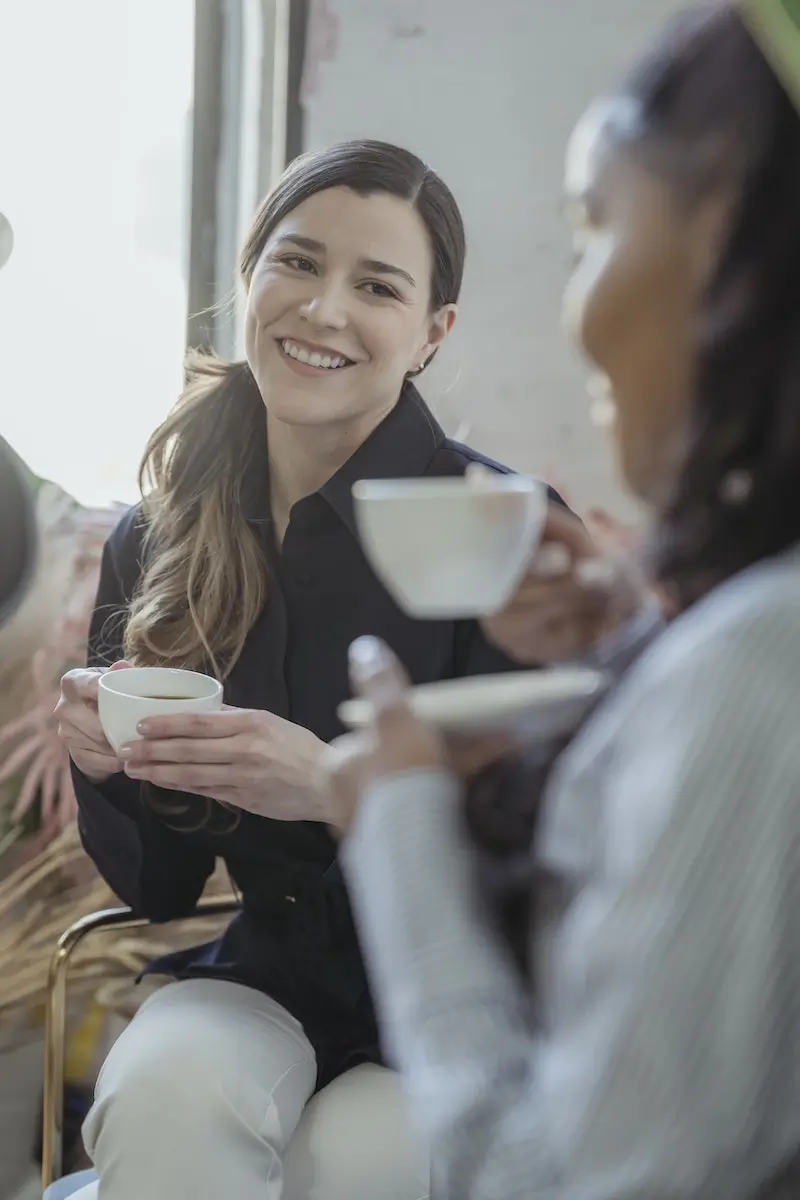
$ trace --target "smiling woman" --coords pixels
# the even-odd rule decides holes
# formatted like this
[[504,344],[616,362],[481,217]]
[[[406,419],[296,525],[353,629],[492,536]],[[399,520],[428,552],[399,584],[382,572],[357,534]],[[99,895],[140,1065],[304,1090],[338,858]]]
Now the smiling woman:
[[[269,415],[272,426],[347,422],[354,445],[393,407],[407,374],[420,372],[448,332],[456,316],[454,279],[443,295],[431,295],[431,248],[423,216],[407,198],[390,194],[359,194],[348,187],[332,187],[309,196],[273,227],[251,273],[246,319],[246,354],[262,392],[270,391]],[[328,375],[330,387],[322,389],[298,381]]]
[[[188,667],[210,662],[224,676],[236,659],[268,593],[267,567],[239,499],[243,472],[263,438],[266,409],[270,465],[270,518],[280,542],[293,504],[331,478],[393,408],[408,381],[429,363],[454,322],[464,267],[465,237],[460,211],[447,187],[418,158],[399,148],[375,142],[351,142],[295,160],[259,209],[241,256],[241,278],[247,292],[244,363],[226,364],[205,355],[190,358],[187,386],[173,412],[151,438],[142,467],[142,491],[153,490],[146,501],[148,566],[133,601],[126,632],[126,652],[141,662],[174,661]],[[321,360],[346,359],[335,377]]]
[[[243,911],[218,943],[162,960],[154,968],[176,980],[149,1001],[114,1048],[102,1074],[84,1138],[108,1193],[118,1200],[180,1196],[343,1200],[420,1200],[428,1191],[428,1157],[412,1132],[394,1075],[382,1066],[374,1012],[329,823],[334,813],[319,778],[325,745],[341,732],[336,710],[349,693],[346,647],[361,633],[386,636],[418,683],[508,670],[512,665],[470,621],[420,621],[402,614],[369,567],[356,534],[351,486],[361,478],[460,476],[480,455],[447,439],[411,382],[442,345],[455,319],[464,262],[464,229],[455,200],[438,176],[407,150],[359,141],[296,160],[261,206],[241,258],[246,292],[246,362],[232,364],[195,354],[184,395],[148,444],[143,470],[144,502],[124,518],[106,548],[92,631],[90,668],[64,677],[58,717],[72,756],[85,845],[113,889],[139,912],[163,921],[191,911],[219,855],[242,895]],[[215,673],[224,681],[226,710],[189,719],[163,717],[115,753],[101,734],[96,708],[99,670],[125,668],[124,658],[138,665],[172,665]]]

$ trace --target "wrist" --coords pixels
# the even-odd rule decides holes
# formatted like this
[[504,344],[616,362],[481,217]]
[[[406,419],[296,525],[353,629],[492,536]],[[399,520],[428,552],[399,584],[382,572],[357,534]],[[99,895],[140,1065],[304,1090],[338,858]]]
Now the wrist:
[[329,746],[311,734],[307,750],[306,777],[303,789],[306,811],[300,819],[326,824],[332,827],[336,824],[335,806],[330,792],[328,775],[322,764]]
[[381,820],[381,813],[388,809],[411,813],[415,808],[428,805],[454,807],[460,815],[464,789],[461,781],[447,766],[417,766],[384,774],[373,779],[365,786],[359,803],[351,813],[346,827],[342,832],[342,837],[351,837],[356,829],[365,825],[369,826],[373,820]]
[[120,768],[98,770],[97,768],[88,768],[73,760],[77,769],[81,772],[88,782],[95,786],[101,786],[116,776],[123,773]]

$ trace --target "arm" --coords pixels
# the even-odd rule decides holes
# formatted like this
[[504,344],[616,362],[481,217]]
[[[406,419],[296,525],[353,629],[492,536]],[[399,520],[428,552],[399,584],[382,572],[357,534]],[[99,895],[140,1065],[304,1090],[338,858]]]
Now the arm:
[[608,672],[614,678],[620,678],[666,628],[666,621],[658,601],[653,598],[619,629],[602,640],[584,655],[574,660],[576,664],[592,667]]
[[[142,798],[140,785],[123,774],[113,776],[101,785],[92,784],[72,763],[72,772],[79,810],[79,829],[84,847],[108,885],[136,913],[161,922],[187,915],[193,910],[214,867],[214,856],[190,835],[178,833],[164,824]],[[104,548],[98,591],[90,628],[88,660],[89,666],[106,666],[122,658],[122,633],[125,612],[138,571],[138,540],[134,513],[125,516]]]
[[[534,1033],[529,999],[483,915],[461,822],[459,788],[449,776],[433,773],[397,775],[379,782],[365,801],[343,857],[390,1048],[405,1075],[415,1110],[437,1152],[441,1200],[719,1200],[746,1200],[795,1155],[800,1137],[795,1059],[800,1027],[798,988],[800,877],[796,869],[800,751],[796,736],[796,696],[800,667],[796,616],[755,629],[737,629],[723,646],[699,642],[679,668],[643,676],[615,727],[613,764],[600,776],[584,743],[553,794],[543,845],[567,880],[570,857],[577,893],[563,915],[547,967],[544,1029]],[[602,819],[592,821],[594,804],[602,805]]]
[[[658,602],[653,599],[619,629],[602,640],[588,652],[572,660],[575,665],[583,665],[608,672],[618,679],[663,631],[667,625]],[[478,622],[467,621],[459,623],[456,634],[456,678],[525,669],[523,665],[511,658],[486,638]]]

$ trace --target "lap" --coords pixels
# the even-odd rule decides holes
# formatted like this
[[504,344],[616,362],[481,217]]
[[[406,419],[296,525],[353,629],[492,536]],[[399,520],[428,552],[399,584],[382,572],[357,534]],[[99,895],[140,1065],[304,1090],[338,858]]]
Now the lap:
[[[313,1049],[298,1022],[267,996],[243,986],[216,980],[194,980],[168,984],[148,999],[112,1048],[98,1080],[95,1106],[86,1131],[94,1148],[102,1117],[117,1108],[113,1141],[123,1134],[129,1143],[135,1125],[146,1141],[167,1137],[177,1153],[185,1141],[195,1158],[203,1158],[204,1137],[215,1144],[237,1128],[282,1147],[284,1186],[281,1195],[289,1200],[427,1200],[429,1193],[428,1157],[422,1141],[415,1132],[399,1077],[387,1068],[369,1065],[354,1068],[313,1096],[316,1068]],[[217,1144],[212,1155],[218,1163],[240,1142],[236,1133],[223,1155]],[[94,1200],[91,1184],[80,1200]]]
[[429,1193],[429,1158],[423,1142],[414,1127],[400,1079],[395,1072],[376,1065],[362,1065],[341,1076],[309,1101],[285,1152],[284,1200],[385,1200],[427,1200]]
[[101,1071],[98,1087],[118,1070],[142,1074],[159,1067],[159,1074],[174,1066],[196,1075],[259,1077],[265,1082],[300,1062],[316,1067],[314,1051],[299,1022],[267,995],[242,985],[219,980],[194,980],[170,983],[148,998],[113,1046]]
[[162,1136],[160,1126],[166,1126],[176,1146],[195,1140],[202,1133],[218,1142],[232,1124],[256,1138],[267,1137],[277,1145],[290,1136],[316,1083],[316,1058],[300,1023],[268,996],[241,985],[215,980],[187,980],[166,985],[145,1002],[109,1052],[97,1080],[94,1104],[83,1131],[91,1154],[108,1123],[129,1128],[131,1141]]

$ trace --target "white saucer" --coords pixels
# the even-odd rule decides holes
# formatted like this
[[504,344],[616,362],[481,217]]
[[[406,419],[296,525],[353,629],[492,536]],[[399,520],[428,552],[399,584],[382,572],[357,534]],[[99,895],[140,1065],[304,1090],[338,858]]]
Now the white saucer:
[[[409,695],[411,708],[419,718],[447,733],[498,731],[511,732],[527,738],[558,737],[571,732],[606,686],[606,678],[601,672],[587,668],[569,667],[456,679],[420,685],[411,689]],[[339,719],[350,729],[361,729],[370,722],[371,706],[367,700],[358,698],[345,701],[338,708]]]

